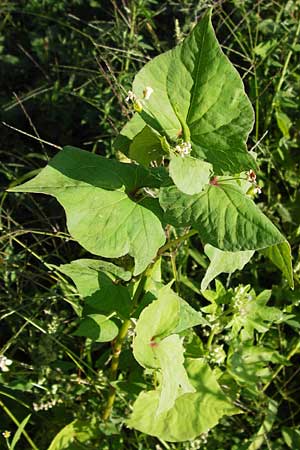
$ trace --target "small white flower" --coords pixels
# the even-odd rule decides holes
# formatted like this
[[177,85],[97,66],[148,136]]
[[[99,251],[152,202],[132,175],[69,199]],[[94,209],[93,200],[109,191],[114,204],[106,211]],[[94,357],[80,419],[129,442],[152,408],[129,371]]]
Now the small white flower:
[[149,86],[147,86],[143,91],[143,96],[145,100],[149,100],[150,97],[153,92],[153,89]]
[[5,356],[4,355],[0,355],[0,370],[4,372],[8,372],[9,370],[8,366],[10,366],[11,365],[13,361],[9,359]]
[[254,191],[253,189],[254,194],[261,194],[262,192],[261,188],[257,185],[254,189]]
[[127,97],[126,97],[125,101],[127,102],[132,101],[132,102],[136,101],[136,96],[132,91],[128,91]]

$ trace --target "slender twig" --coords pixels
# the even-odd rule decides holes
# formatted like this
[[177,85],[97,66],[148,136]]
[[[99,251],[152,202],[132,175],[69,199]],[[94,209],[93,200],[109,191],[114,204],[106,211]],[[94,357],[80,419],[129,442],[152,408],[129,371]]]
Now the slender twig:
[[7,127],[16,131],[38,141],[46,144],[56,148],[60,150],[63,148],[59,146],[55,144],[54,144],[42,139],[38,138],[37,137],[30,134],[24,131],[14,127],[10,125],[3,121],[2,120],[2,124]]

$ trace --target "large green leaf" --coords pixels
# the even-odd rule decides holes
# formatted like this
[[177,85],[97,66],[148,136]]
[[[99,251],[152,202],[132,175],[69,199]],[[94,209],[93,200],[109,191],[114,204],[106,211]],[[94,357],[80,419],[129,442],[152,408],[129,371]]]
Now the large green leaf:
[[234,173],[255,166],[254,160],[247,151],[245,142],[253,125],[253,110],[250,102],[245,93],[242,81],[237,71],[223,53],[216,38],[211,22],[211,12],[208,12],[192,31],[186,40],[174,49],[155,58],[144,66],[134,79],[133,88],[135,94],[142,100],[145,87],[151,86],[153,92],[149,100],[144,100],[142,116],[143,122],[134,117],[132,123],[122,130],[121,135],[128,143],[133,137],[133,133],[139,133],[146,123],[160,132],[164,132],[172,139],[176,139],[183,132],[184,139],[192,141],[192,154],[213,164],[215,172],[222,173],[227,171]]
[[286,240],[279,231],[261,211],[250,198],[246,196],[237,186],[229,182],[221,182],[216,185],[208,185],[201,193],[194,195],[187,195],[181,192],[174,186],[161,189],[160,203],[166,213],[166,221],[175,226],[191,226],[197,230],[204,243],[208,243],[221,250],[234,252],[244,250],[256,250],[281,243]]
[[159,219],[149,208],[150,203],[145,206],[131,199],[132,194],[142,186],[159,187],[161,182],[160,172],[155,170],[150,171],[132,164],[126,164],[111,160],[71,147],[66,147],[58,154],[50,162],[34,179],[22,185],[12,189],[12,191],[37,192],[54,195],[66,210],[67,223],[70,234],[84,247],[90,252],[103,257],[116,258],[128,253],[135,258],[134,276],[143,271],[155,256],[159,247],[165,243],[165,235]]
[[217,173],[232,172],[239,172],[255,165],[254,161],[246,149],[245,142],[253,126],[254,116],[251,104],[244,91],[244,87],[239,74],[222,51],[216,38],[211,22],[211,11],[209,11],[198,24],[182,45],[177,47],[173,53],[167,76],[167,90],[172,105],[179,110],[182,118],[188,126],[192,142],[193,154],[212,163]]
[[153,91],[148,101],[144,101],[144,109],[148,114],[150,116],[144,115],[142,116],[145,121],[146,119],[149,126],[154,126],[153,121],[149,117],[155,118],[161,130],[162,130],[172,139],[176,139],[181,129],[181,125],[169,100],[169,94],[167,86],[167,78],[171,61],[172,61],[174,50],[170,50],[158,56],[146,64],[138,73],[135,77],[133,84],[133,90],[137,97],[142,98],[145,87],[150,86],[153,90]]
[[238,411],[226,397],[219,386],[215,376],[206,363],[200,359],[192,359],[187,361],[186,366],[187,371],[191,383],[195,389],[195,393],[185,393],[177,398],[173,407],[167,411],[160,414],[156,414],[159,403],[160,395],[159,391],[142,392],[134,404],[132,414],[127,423],[130,427],[135,428],[143,432],[160,438],[167,441],[178,442],[193,439],[216,425],[223,416],[237,413]]
[[72,278],[80,294],[84,297],[88,297],[101,288],[101,285],[99,277],[102,272],[106,272],[116,276],[125,281],[129,281],[131,277],[131,272],[125,270],[121,267],[115,265],[110,262],[92,259],[78,259],[80,260],[75,260],[68,264],[58,266],[58,269],[63,273]]
[[210,264],[201,283],[201,290],[206,290],[209,283],[221,273],[232,273],[237,270],[242,270],[245,265],[249,262],[255,251],[228,252],[224,252],[208,244],[203,248],[206,254],[210,260]]

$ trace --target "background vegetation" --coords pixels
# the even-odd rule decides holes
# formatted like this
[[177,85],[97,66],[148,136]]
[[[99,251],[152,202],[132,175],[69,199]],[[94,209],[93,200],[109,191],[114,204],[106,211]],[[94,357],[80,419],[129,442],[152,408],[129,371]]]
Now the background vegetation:
[[[1,448],[14,448],[12,437],[18,428],[20,437],[15,449],[46,449],[62,427],[78,419],[73,445],[65,446],[61,438],[52,449],[171,449],[242,450],[300,448],[299,330],[300,326],[300,194],[299,190],[300,170],[299,138],[300,134],[300,2],[296,0],[238,0],[232,1],[160,0],[72,0],[2,0],[0,4],[0,98],[1,104],[0,173],[1,186],[5,189],[31,177],[57,152],[57,148],[69,144],[110,157],[114,152],[113,141],[129,115],[124,99],[137,70],[153,56],[172,47],[188,33],[201,15],[210,5],[214,6],[213,22],[224,51],[236,66],[242,76],[255,110],[256,123],[248,145],[256,152],[260,169],[258,176],[262,191],[259,201],[261,208],[285,234],[292,247],[296,290],[290,291],[278,271],[259,256],[246,266],[245,270],[230,277],[221,276],[216,295],[230,295],[240,299],[250,283],[257,295],[267,289],[272,289],[270,304],[293,316],[286,324],[266,326],[266,330],[255,335],[255,343],[267,347],[273,356],[252,355],[241,361],[245,376],[239,386],[232,387],[230,380],[223,380],[229,390],[236,389],[235,395],[245,413],[222,421],[220,425],[195,441],[182,444],[168,444],[128,429],[122,423],[136,392],[146,383],[137,364],[129,389],[120,389],[112,420],[105,427],[99,419],[105,399],[107,363],[110,351],[109,344],[91,344],[82,338],[71,336],[77,325],[76,308],[80,308],[80,300],[73,285],[52,267],[88,255],[68,235],[62,208],[50,197],[2,193],[0,204],[1,233],[0,248],[0,364]],[[178,288],[193,305],[207,306],[208,302],[200,293],[200,283],[208,263],[198,240],[193,238],[189,246],[180,246],[162,269],[166,281],[173,277],[175,264]],[[222,327],[213,339],[210,363],[217,368],[225,363],[220,350],[227,347],[226,332]],[[126,380],[128,367],[135,364],[124,351],[120,377]],[[23,433],[19,425],[31,413]],[[205,342],[209,338],[199,331],[200,338]]]

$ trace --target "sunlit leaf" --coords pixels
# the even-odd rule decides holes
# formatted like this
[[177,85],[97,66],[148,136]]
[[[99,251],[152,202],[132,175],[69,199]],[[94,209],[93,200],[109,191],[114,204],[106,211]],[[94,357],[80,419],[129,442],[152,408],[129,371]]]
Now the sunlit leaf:
[[209,283],[221,273],[232,273],[237,270],[242,270],[245,265],[249,262],[255,251],[229,252],[225,252],[218,249],[208,244],[203,248],[206,254],[210,260],[210,264],[203,279],[201,283],[201,290],[206,290]]
[[130,198],[130,193],[135,191],[142,186],[159,187],[161,182],[159,171],[148,171],[140,166],[122,163],[104,158],[88,152],[71,147],[66,147],[32,180],[22,185],[12,189],[13,191],[28,192],[39,192],[55,196],[65,209],[67,218],[67,224],[70,234],[84,247],[92,253],[103,257],[116,258],[128,253],[135,258],[135,275],[143,271],[155,256],[158,249],[165,241],[165,235],[159,219],[151,210]]
[[197,230],[203,242],[224,251],[230,251],[255,250],[284,242],[285,238],[266,216],[259,209],[251,199],[246,196],[237,186],[230,183],[221,183],[208,186],[200,193],[195,195],[187,195],[181,192],[174,186],[161,189],[160,203],[166,214],[165,220],[175,226],[191,226]]
[[[122,317],[127,318],[130,316],[131,308],[131,298],[130,293],[126,286],[114,283],[114,276],[116,275],[123,279],[127,280],[131,278],[131,273],[111,263],[104,261],[86,259],[74,260],[69,264],[59,266],[59,270],[70,277],[76,285],[78,291],[85,301],[85,306],[88,305],[91,312],[98,312],[106,314],[110,314],[116,312]],[[83,312],[86,313],[86,307]],[[110,274],[109,277],[106,273]]]
[[159,391],[142,392],[134,404],[132,414],[127,423],[130,427],[135,428],[143,432],[160,438],[167,441],[177,442],[193,439],[216,425],[224,415],[230,415],[239,412],[226,397],[222,391],[213,373],[205,362],[200,359],[192,359],[187,361],[186,367],[190,382],[194,388],[196,392],[183,394],[176,399],[173,408],[158,415],[156,414],[159,403],[160,395]]
[[[255,166],[254,160],[247,151],[245,142],[253,125],[253,110],[250,102],[245,93],[242,81],[238,73],[220,48],[211,23],[211,15],[209,11],[192,31],[186,40],[174,49],[155,58],[144,66],[136,76],[133,85],[133,90],[139,99],[143,99],[143,92],[146,86],[151,86],[153,92],[149,100],[144,100],[142,117],[145,122],[159,131],[164,130],[171,140],[183,134],[184,139],[191,140],[193,151],[192,155],[212,163],[216,172],[221,173],[228,171],[232,173]],[[138,129],[137,118],[133,118],[133,123],[122,130],[121,134],[132,139],[133,129],[137,134],[143,127],[142,123]]]

